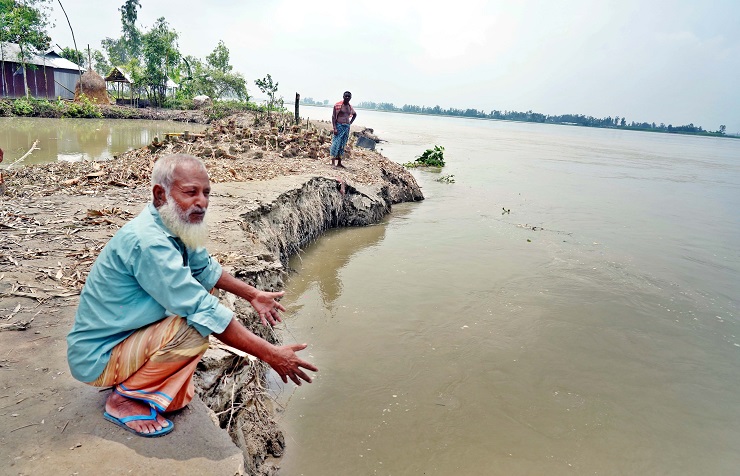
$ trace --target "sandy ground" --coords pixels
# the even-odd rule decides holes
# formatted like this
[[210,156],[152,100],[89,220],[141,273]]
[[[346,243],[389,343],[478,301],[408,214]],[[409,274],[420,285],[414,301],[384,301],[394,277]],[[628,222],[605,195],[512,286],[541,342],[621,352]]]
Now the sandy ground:
[[[255,471],[226,432],[220,429],[212,412],[197,399],[189,407],[173,417],[176,431],[165,438],[141,439],[105,421],[101,415],[106,393],[73,380],[66,365],[66,335],[72,324],[82,285],[95,257],[119,227],[140,212],[149,199],[148,172],[156,156],[181,150],[202,157],[214,182],[209,215],[212,236],[209,250],[228,268],[265,253],[265,246],[246,235],[240,217],[270,209],[270,204],[287,191],[296,190],[313,177],[333,179],[344,194],[344,185],[362,187],[400,179],[416,185],[408,171],[373,152],[353,150],[344,170],[329,166],[327,140],[321,141],[322,124],[299,129],[286,124],[255,123],[255,117],[247,114],[216,123],[203,137],[175,138],[132,151],[107,163],[61,163],[23,168],[5,173],[5,195],[0,204],[0,463],[0,474],[121,474],[150,472],[156,474],[238,474]],[[268,460],[260,474],[273,474],[279,464]]]
[[[71,327],[78,300],[78,274],[83,279],[91,258],[123,222],[125,217],[138,213],[146,199],[143,191],[117,196],[53,195],[23,203],[5,202],[2,207],[6,213],[2,235],[2,254],[0,258],[0,327],[0,414],[0,458],[4,474],[122,474],[130,468],[136,473],[150,470],[168,475],[179,461],[187,461],[187,470],[176,474],[236,474],[242,464],[241,453],[233,444],[227,434],[217,429],[203,406],[192,405],[175,418],[176,427],[192,427],[193,431],[174,432],[172,439],[144,440],[104,422],[101,415],[106,393],[75,381],[69,374],[66,362],[66,334]],[[121,207],[121,213],[114,220],[92,223],[87,211]],[[197,432],[204,451],[183,457],[181,448],[187,448],[187,434],[193,435]],[[12,224],[6,223],[11,213],[18,219]]]

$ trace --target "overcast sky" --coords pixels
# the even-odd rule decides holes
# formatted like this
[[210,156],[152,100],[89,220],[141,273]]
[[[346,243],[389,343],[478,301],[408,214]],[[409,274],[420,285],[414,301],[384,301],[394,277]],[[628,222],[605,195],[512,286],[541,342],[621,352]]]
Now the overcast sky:
[[[222,39],[230,50],[232,65],[247,78],[250,95],[262,96],[253,81],[270,73],[279,84],[279,93],[291,104],[296,93],[319,100],[339,101],[344,90],[353,91],[353,103],[368,101],[427,106],[525,111],[553,114],[578,113],[597,117],[618,116],[631,120],[681,125],[692,123],[713,131],[725,123],[728,133],[740,131],[740,0],[513,0],[503,1],[463,0],[440,2],[416,0],[318,0],[310,1],[142,0],[137,23],[146,30],[162,15],[179,34],[180,52],[204,59]],[[119,8],[125,1],[61,0],[73,25],[78,46],[100,49],[100,39],[122,35]],[[72,45],[72,37],[58,3],[54,1],[52,40],[63,47]]]

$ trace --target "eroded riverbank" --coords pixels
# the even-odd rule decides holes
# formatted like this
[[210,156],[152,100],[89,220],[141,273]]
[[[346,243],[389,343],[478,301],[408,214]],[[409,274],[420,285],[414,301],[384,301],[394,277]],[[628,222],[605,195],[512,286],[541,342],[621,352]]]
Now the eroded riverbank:
[[[0,210],[3,238],[0,266],[5,332],[0,333],[1,348],[10,350],[0,356],[0,416],[3,428],[0,444],[18,474],[63,471],[90,474],[133,467],[154,471],[157,467],[181,474],[229,471],[237,460],[249,474],[275,474],[285,442],[272,417],[272,402],[265,392],[265,368],[214,344],[197,373],[198,394],[211,410],[211,415],[241,449],[241,460],[219,438],[223,430],[203,428],[199,400],[175,419],[177,437],[144,442],[104,422],[100,415],[102,393],[73,380],[66,371],[64,338],[71,325],[79,292],[94,258],[117,229],[138,213],[148,200],[148,173],[156,156],[176,152],[192,153],[204,159],[214,184],[209,221],[212,227],[210,251],[237,276],[263,289],[282,289],[288,257],[330,227],[373,224],[389,212],[393,203],[423,199],[419,186],[405,169],[373,152],[354,149],[344,170],[328,165],[328,133],[322,124],[293,128],[286,125],[256,124],[254,115],[246,114],[218,122],[203,135],[173,136],[106,162],[56,163],[5,172],[6,192]],[[259,326],[248,304],[221,296],[256,333],[276,342],[281,335]]]

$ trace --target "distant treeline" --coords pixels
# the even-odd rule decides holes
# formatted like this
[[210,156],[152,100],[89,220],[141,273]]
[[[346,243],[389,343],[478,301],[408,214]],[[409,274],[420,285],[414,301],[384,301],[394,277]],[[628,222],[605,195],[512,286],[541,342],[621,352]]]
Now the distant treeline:
[[[484,111],[475,109],[462,109],[454,108],[444,109],[439,106],[430,107],[411,105],[396,107],[393,103],[363,101],[357,104],[356,107],[366,109],[393,112],[449,116],[473,118],[505,120],[542,123],[576,125],[590,127],[613,128],[659,132],[722,136],[726,136],[726,125],[720,125],[717,131],[709,131],[693,124],[675,126],[671,124],[627,121],[626,117],[612,117],[598,118],[579,114],[547,115],[530,111],[525,112],[493,110],[488,113]],[[311,105],[329,105],[329,100],[315,101],[311,98],[302,99],[302,104]]]

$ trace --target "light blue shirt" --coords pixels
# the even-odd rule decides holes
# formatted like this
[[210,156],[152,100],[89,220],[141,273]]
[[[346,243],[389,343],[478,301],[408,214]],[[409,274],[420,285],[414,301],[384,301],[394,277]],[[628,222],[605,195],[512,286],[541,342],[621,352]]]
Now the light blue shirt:
[[150,203],[138,216],[121,228],[105,246],[93,265],[81,294],[73,328],[67,337],[68,349],[68,361],[72,375],[82,382],[93,382],[105,369],[113,348],[135,331],[173,314],[181,316],[203,336],[224,331],[233,317],[233,312],[221,304],[217,298],[209,293],[221,276],[223,267],[202,248],[189,249],[165,227],[156,208]]

